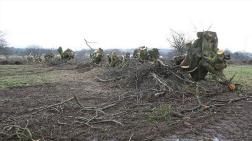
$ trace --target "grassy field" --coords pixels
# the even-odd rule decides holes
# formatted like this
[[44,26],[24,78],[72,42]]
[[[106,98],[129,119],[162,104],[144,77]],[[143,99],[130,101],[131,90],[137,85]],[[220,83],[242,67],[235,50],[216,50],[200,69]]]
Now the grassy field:
[[52,70],[54,69],[39,66],[29,65],[0,65],[0,89],[3,89],[11,87],[16,87],[34,85],[38,85],[38,84],[54,82],[55,80],[60,74],[59,70]]
[[[3,89],[13,87],[36,85],[45,83],[49,83],[56,82],[59,77],[63,74],[63,71],[47,67],[32,65],[0,65],[0,89]],[[234,81],[235,83],[239,83],[248,86],[252,86],[252,65],[231,65],[226,68],[224,72],[228,78],[232,77],[235,73]]]
[[252,85],[252,65],[231,65],[227,67],[224,72],[227,77],[227,78],[231,78],[234,74],[235,76],[233,80],[234,83],[239,83],[246,86],[251,87]]

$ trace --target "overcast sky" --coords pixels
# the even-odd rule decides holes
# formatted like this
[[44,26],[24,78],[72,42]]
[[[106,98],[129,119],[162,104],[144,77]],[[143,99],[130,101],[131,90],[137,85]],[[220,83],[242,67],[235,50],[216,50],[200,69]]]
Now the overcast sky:
[[31,45],[39,45],[46,48],[56,48],[61,45],[64,48],[71,48],[75,50],[79,50],[84,48],[89,49],[85,46],[84,37],[88,40],[98,42],[91,45],[96,48],[100,47],[105,48],[133,48],[145,45],[149,47],[168,48],[169,44],[166,39],[170,36],[171,29],[185,34],[188,41],[196,38],[196,31],[207,30],[210,26],[210,30],[217,32],[219,40],[219,48],[223,49],[228,48],[233,51],[247,51],[252,52],[252,1],[246,0],[229,1],[225,0],[200,0],[202,1],[192,0],[166,0],[133,0],[66,0],[0,0],[0,30],[6,34],[5,38],[8,42],[10,46],[19,47],[25,47]]

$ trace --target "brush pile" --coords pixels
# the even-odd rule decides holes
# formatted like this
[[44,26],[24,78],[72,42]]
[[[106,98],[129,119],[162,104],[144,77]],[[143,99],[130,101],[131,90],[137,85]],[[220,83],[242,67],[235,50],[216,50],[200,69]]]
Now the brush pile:
[[97,81],[106,82],[113,82],[117,81],[116,85],[118,85],[122,88],[131,89],[139,89],[143,90],[150,89],[156,89],[159,91],[164,91],[167,93],[181,93],[188,92],[192,94],[196,87],[196,84],[200,91],[200,92],[205,93],[216,90],[223,92],[229,90],[221,84],[211,79],[209,74],[207,80],[203,80],[198,82],[192,80],[190,74],[182,69],[178,66],[174,65],[174,61],[167,61],[158,59],[156,63],[148,61],[140,62],[136,59],[132,59],[126,63],[129,63],[123,66],[113,67],[107,67],[102,74],[97,77]]

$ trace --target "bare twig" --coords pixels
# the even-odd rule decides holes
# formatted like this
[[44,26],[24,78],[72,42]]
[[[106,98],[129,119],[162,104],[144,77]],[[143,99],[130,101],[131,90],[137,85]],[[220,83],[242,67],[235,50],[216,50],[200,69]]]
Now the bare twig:
[[91,125],[86,123],[87,122],[74,121],[74,123],[84,124],[85,125],[91,128],[96,128]]
[[221,102],[230,103],[236,102],[242,100],[249,98],[247,95],[246,97],[242,97],[233,99],[226,100],[212,99],[211,101]]
[[133,136],[134,136],[134,133],[132,133],[129,139],[129,141],[131,141]]
[[95,51],[94,50],[89,44],[90,43],[94,43],[96,42],[91,42],[87,41],[84,37],[84,40],[86,44],[90,49],[91,51]]
[[[183,78],[179,76],[170,69],[167,69],[168,71],[181,80],[186,82],[194,84],[195,82],[187,79],[183,79]],[[159,59],[156,60],[163,66],[168,67],[169,67],[169,66],[163,63],[164,62]]]
[[77,97],[77,96],[74,95],[74,98],[77,103],[80,107],[85,108],[80,102]]
[[60,122],[58,119],[57,123],[60,125],[67,125],[67,123]]
[[110,79],[104,79],[97,77],[94,78],[99,82],[108,82],[118,80],[122,78],[123,77],[118,77]]
[[219,100],[213,99],[210,101],[223,102],[223,103],[218,104],[214,104],[210,105],[206,104],[207,105],[199,104],[199,105],[195,107],[190,109],[186,109],[180,112],[183,113],[190,112],[198,110],[201,108],[203,109],[201,110],[207,110],[211,108],[224,106],[231,103],[241,101],[239,100],[243,100],[249,98],[249,96],[247,97],[243,97],[234,99],[226,100]]
[[90,124],[88,123],[90,122],[98,117],[98,111],[96,111],[96,115],[91,118],[88,120],[87,120],[86,124]]
[[187,71],[187,73],[191,73],[198,69],[198,67],[196,67],[191,70]]
[[199,87],[198,83],[195,83],[195,94],[194,94],[197,100],[198,104],[197,106],[190,109],[186,109],[182,111],[181,112],[181,113],[190,112],[191,111],[192,112],[199,109],[203,107],[205,108],[209,107],[207,106],[202,104],[202,103],[199,96]]
[[[23,128],[18,125],[10,125],[6,126],[3,128],[9,130],[13,128],[15,129],[15,135],[21,140],[29,140],[33,141],[32,135],[30,130],[26,127]],[[28,121],[26,125],[27,127],[28,123]]]
[[119,101],[118,102],[111,104],[101,108],[101,110],[105,110],[106,109],[114,106],[117,105],[117,104]]
[[43,106],[45,107],[38,108],[39,110],[32,113],[32,114],[36,114],[37,113],[45,110],[51,108],[55,106],[61,105],[65,103],[74,99],[76,98],[74,97],[72,97],[59,103],[54,104],[47,106]]
[[235,73],[229,80],[228,82],[231,83],[234,78],[235,77],[237,73]]
[[165,92],[163,91],[161,92],[155,93],[155,96],[160,96],[165,94]]
[[[166,70],[168,71],[178,78],[179,79],[183,81],[189,83],[193,84],[197,83],[189,79],[185,79],[181,77],[178,75],[173,71],[172,70],[169,65],[166,65],[162,60],[158,59],[156,60],[160,63],[159,64],[165,67],[166,67],[170,68]],[[198,85],[198,87],[202,89],[202,90],[206,92],[206,88],[205,88],[202,86]],[[194,69],[193,70],[194,72]]]
[[161,84],[167,88],[168,88],[168,91],[173,92],[173,89],[160,79],[157,74],[153,73],[151,73],[151,76]]
[[116,120],[100,120],[102,121],[92,122],[90,123],[95,124],[108,122],[112,122],[120,125],[122,126],[124,125],[120,122]]
[[74,96],[70,98],[61,102],[47,106],[42,107],[38,108],[35,109],[39,109],[39,110],[32,113],[33,114],[35,114],[39,112],[43,111],[47,109],[52,108],[56,106],[58,106],[70,101],[75,100],[78,105],[83,109],[80,110],[86,110],[97,111],[97,110],[103,113],[104,113],[104,112],[100,110],[95,107],[85,107],[81,104],[76,96]]

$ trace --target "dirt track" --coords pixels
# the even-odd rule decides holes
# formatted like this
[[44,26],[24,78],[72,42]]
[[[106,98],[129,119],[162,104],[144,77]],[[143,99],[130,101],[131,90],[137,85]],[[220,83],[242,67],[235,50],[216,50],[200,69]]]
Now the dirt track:
[[[0,91],[0,95],[1,99],[0,104],[0,140],[16,140],[15,136],[7,135],[3,134],[3,128],[9,125],[18,125],[22,127],[26,126],[31,131],[33,139],[48,140],[137,140],[169,140],[182,139],[205,140],[217,139],[224,140],[252,140],[252,102],[251,93],[240,95],[233,93],[214,94],[203,98],[203,102],[211,99],[226,100],[249,96],[248,98],[227,104],[225,106],[217,107],[199,113],[195,112],[189,117],[180,118],[176,117],[172,117],[171,122],[162,121],[158,122],[151,122],[146,118],[153,108],[159,103],[174,102],[172,104],[181,102],[181,96],[172,97],[168,95],[157,97],[152,96],[153,92],[140,90],[122,88],[116,84],[98,82],[94,79],[96,75],[100,70],[94,69],[87,72],[79,72],[75,70],[67,70],[61,82],[25,87],[8,89]],[[73,100],[57,106],[40,111],[46,106],[59,103],[75,95],[83,106],[88,107],[93,107],[90,109],[86,109],[77,104],[77,102]],[[10,133],[15,133],[15,129],[10,129]],[[188,106],[195,104],[193,100]],[[190,99],[189,94],[184,97]],[[96,109],[102,109],[101,111]]]

